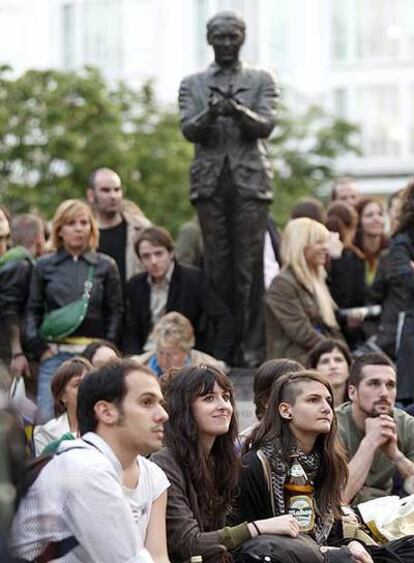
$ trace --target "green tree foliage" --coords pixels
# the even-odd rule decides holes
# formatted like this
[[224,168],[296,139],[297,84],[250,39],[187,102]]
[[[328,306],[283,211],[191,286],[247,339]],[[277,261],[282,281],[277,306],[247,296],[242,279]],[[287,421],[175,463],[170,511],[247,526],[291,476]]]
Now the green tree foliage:
[[[0,73],[0,198],[16,212],[37,209],[50,219],[61,200],[71,197],[84,197],[88,174],[97,167],[108,166],[118,171],[126,189],[126,197],[136,202],[155,223],[165,225],[175,233],[179,225],[194,213],[188,199],[188,174],[193,148],[181,135],[176,109],[161,107],[155,99],[150,83],[138,90],[124,83],[108,84],[97,70],[88,68],[79,73],[54,71],[29,71],[17,79],[11,78],[9,67],[1,67]],[[310,108],[298,115],[281,105],[279,112],[279,123],[271,143],[276,161],[276,203],[274,208],[278,222],[283,222],[292,203],[299,196],[312,193],[331,176],[335,158],[344,151],[353,148],[349,141],[354,128],[348,124],[328,116],[318,108]]]
[[274,170],[275,198],[272,207],[272,214],[279,225],[284,225],[288,219],[292,207],[298,198],[308,196],[319,196],[321,189],[334,178],[336,158],[346,153],[359,153],[358,144],[358,127],[342,119],[336,118],[324,111],[321,107],[313,105],[309,106],[298,96],[287,92],[288,103],[280,103],[278,109],[278,121],[270,142],[270,146],[274,159]]

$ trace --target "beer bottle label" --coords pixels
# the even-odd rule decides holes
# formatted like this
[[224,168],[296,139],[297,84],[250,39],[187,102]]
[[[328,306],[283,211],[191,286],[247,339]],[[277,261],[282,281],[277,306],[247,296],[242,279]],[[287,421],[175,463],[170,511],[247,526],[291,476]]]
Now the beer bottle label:
[[293,516],[298,521],[301,532],[309,532],[313,530],[315,523],[315,513],[313,499],[309,496],[305,495],[291,496],[287,503],[287,512]]
[[292,477],[299,477],[306,476],[306,475],[301,465],[296,463],[297,464],[292,465],[290,469],[289,474]]

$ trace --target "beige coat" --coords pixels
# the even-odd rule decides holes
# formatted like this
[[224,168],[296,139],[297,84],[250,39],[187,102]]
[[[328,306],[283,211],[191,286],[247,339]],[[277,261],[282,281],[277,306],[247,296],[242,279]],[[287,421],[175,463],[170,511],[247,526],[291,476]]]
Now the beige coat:
[[[290,268],[285,267],[274,279],[266,293],[265,300],[266,340],[267,359],[286,358],[298,361],[304,364],[308,353],[313,347],[327,337],[342,339],[339,329],[329,328],[323,323],[316,297],[305,288],[296,278]],[[314,327],[322,328],[322,332]]]

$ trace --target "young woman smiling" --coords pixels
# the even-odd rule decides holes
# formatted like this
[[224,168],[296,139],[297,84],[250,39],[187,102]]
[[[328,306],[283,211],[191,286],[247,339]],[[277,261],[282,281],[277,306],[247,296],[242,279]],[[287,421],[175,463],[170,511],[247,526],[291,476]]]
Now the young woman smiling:
[[266,534],[298,536],[299,526],[292,516],[284,515],[230,527],[225,526],[226,514],[233,502],[237,490],[239,462],[234,445],[237,434],[237,424],[234,409],[233,387],[227,376],[212,366],[201,366],[171,370],[164,378],[164,392],[169,419],[165,426],[165,447],[150,458],[164,470],[171,484],[168,494],[167,507],[167,536],[169,556],[172,562],[187,561],[193,556],[205,554],[211,547],[222,545],[230,551],[249,539],[258,535],[257,526]]

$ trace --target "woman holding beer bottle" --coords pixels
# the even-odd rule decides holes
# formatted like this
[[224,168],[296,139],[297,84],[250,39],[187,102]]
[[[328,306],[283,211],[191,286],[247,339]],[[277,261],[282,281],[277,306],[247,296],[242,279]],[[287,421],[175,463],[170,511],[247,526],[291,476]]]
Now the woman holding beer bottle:
[[[240,492],[237,505],[237,515],[240,520],[253,521],[289,513],[298,521],[301,531],[309,536],[320,546],[325,546],[335,520],[341,518],[341,495],[347,479],[347,465],[343,450],[336,438],[336,418],[332,407],[333,403],[332,392],[329,382],[317,372],[311,369],[284,375],[275,382],[264,417],[245,445],[240,480]],[[349,545],[349,561],[368,562],[372,560],[363,547],[355,541]]]

